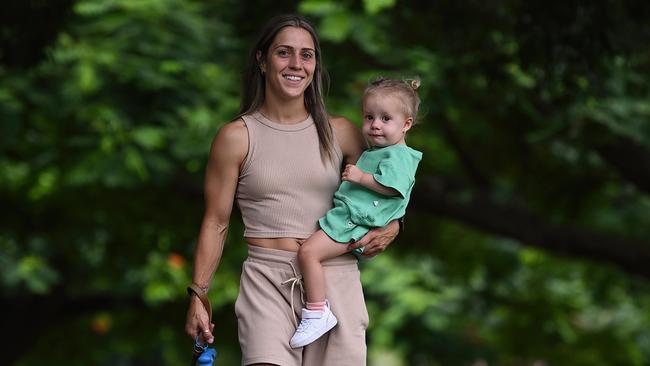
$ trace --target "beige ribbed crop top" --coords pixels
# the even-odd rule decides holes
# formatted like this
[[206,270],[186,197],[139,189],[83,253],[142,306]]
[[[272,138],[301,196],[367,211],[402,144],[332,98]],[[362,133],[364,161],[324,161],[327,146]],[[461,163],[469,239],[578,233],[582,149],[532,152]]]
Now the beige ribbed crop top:
[[237,203],[240,209],[245,228],[244,236],[254,238],[307,238],[318,229],[318,221],[332,206],[333,195],[340,183],[340,168],[343,154],[335,140],[335,164],[323,163],[320,156],[318,137],[314,122],[311,116],[299,123],[289,125],[276,123],[264,117],[259,111],[242,117],[248,131],[249,141],[248,153],[241,168],[236,195]]

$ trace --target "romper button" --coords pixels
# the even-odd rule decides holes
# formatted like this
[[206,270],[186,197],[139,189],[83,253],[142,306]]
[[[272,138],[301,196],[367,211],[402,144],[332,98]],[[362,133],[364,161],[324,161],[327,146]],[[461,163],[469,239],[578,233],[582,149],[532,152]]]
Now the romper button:
[[350,220],[349,219],[347,223],[348,227],[353,227],[354,225],[354,223]]
[[375,201],[377,200],[373,201],[373,205],[376,207],[377,205],[378,207],[379,201]]

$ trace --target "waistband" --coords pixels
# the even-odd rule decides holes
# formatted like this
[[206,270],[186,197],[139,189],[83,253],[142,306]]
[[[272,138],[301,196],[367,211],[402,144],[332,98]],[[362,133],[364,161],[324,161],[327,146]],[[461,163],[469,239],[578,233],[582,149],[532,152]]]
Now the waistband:
[[[297,263],[297,252],[267,248],[248,244],[248,256],[247,260],[258,262],[284,263],[292,267]],[[349,253],[337,257],[326,260],[321,263],[324,267],[340,266],[345,267],[356,267],[358,262],[356,257]]]

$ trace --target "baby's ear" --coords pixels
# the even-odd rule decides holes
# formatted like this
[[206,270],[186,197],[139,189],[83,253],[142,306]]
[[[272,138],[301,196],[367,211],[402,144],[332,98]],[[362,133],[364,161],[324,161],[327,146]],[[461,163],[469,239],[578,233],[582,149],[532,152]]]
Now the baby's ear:
[[413,119],[414,118],[411,117],[407,118],[404,124],[403,129],[402,128],[403,133],[406,133],[413,125]]

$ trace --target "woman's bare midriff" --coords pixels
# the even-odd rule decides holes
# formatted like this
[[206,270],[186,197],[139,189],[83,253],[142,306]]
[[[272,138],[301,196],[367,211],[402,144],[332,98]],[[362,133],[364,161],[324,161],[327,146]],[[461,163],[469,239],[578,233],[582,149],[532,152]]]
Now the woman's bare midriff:
[[244,239],[251,245],[272,249],[275,249],[288,251],[297,252],[302,244],[307,239],[289,238],[248,238],[248,237]]

